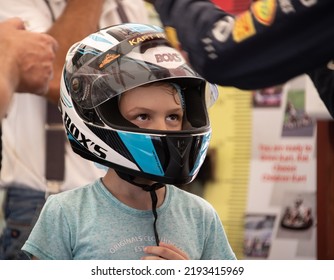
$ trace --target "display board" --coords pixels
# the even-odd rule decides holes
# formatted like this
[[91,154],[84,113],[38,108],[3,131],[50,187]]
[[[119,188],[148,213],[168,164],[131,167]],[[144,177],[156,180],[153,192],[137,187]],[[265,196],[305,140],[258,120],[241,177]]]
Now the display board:
[[[245,258],[276,259],[316,259],[316,226],[317,222],[316,203],[316,120],[309,115],[306,109],[307,76],[301,76],[282,85],[253,92],[252,135],[252,147],[247,209],[245,217],[245,235],[244,250]],[[317,93],[313,92],[313,98],[317,98]]]

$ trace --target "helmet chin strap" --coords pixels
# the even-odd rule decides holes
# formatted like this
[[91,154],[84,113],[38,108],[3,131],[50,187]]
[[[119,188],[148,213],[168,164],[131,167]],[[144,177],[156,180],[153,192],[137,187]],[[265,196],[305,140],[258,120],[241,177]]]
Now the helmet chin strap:
[[134,181],[135,177],[132,176],[115,170],[119,177],[128,182],[141,188],[145,191],[149,192],[151,197],[152,205],[152,210],[154,218],[155,219],[153,225],[154,233],[157,246],[159,246],[160,241],[159,238],[156,226],[156,224],[158,216],[156,209],[157,204],[158,200],[157,196],[156,191],[157,190],[165,186],[165,184],[159,183],[154,183],[151,185],[141,184]]

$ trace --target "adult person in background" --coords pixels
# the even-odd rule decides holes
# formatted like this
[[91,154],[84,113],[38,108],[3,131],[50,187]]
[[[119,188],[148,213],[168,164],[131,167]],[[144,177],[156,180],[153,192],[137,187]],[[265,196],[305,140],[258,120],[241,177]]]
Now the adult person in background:
[[35,94],[42,95],[47,92],[48,84],[53,74],[53,63],[57,46],[57,42],[49,35],[25,31],[24,22],[18,18],[11,18],[0,22],[0,60],[2,64],[0,71],[0,119],[2,119],[7,111],[11,99],[14,92],[30,92]]
[[[126,21],[148,23],[144,2],[140,0],[125,0],[121,1],[111,0],[47,0],[43,1],[31,0],[17,0],[14,5],[11,1],[0,0],[0,17],[5,18],[17,16],[23,19],[28,29],[39,32],[45,32],[53,36],[59,43],[54,66],[54,78],[50,81],[47,95],[42,97],[31,95],[14,95],[13,102],[6,118],[2,121],[2,141],[3,149],[2,153],[1,186],[7,191],[4,200],[4,213],[6,225],[0,241],[0,259],[25,259],[26,257],[21,248],[27,238],[36,219],[45,201],[45,197],[50,193],[56,193],[84,185],[93,179],[104,175],[105,171],[99,169],[91,162],[85,161],[72,152],[70,146],[66,142],[63,154],[61,150],[61,143],[57,142],[57,147],[48,145],[46,139],[52,138],[46,132],[50,126],[46,126],[47,109],[51,103],[57,104],[59,99],[61,73],[67,51],[71,45],[100,28]],[[59,172],[62,163],[64,163],[64,179],[55,179],[48,177],[48,163],[53,164],[53,173]],[[51,161],[48,152],[56,149],[56,155],[64,155],[64,161]],[[94,53],[94,49],[81,49],[82,53]],[[65,133],[62,127],[60,131],[61,140],[65,141]]]
[[318,92],[320,97],[323,101],[328,110],[332,117],[333,119],[334,117],[334,61],[331,61],[326,65],[313,70],[307,73],[311,79]]
[[334,79],[333,74],[326,66],[328,62],[334,58],[334,0],[292,0],[288,1],[274,0],[262,0],[254,1],[248,10],[235,16],[224,11],[208,0],[150,0],[154,5],[164,26],[175,28],[181,48],[187,53],[190,62],[196,71],[210,82],[226,86],[232,86],[243,89],[258,89],[281,84],[301,74],[309,73],[325,104],[333,114],[334,103],[332,98],[333,90],[328,90],[324,82]]

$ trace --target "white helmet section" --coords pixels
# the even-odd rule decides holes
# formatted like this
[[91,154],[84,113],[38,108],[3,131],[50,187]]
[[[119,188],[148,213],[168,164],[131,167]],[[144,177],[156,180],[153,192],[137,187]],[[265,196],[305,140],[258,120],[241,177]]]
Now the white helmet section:
[[[71,134],[67,135],[70,140],[75,141],[81,144],[93,154],[97,157],[106,160],[110,160],[115,161],[122,165],[135,170],[140,170],[135,164],[124,157],[108,146],[105,142],[95,136],[93,141],[90,139],[91,131],[77,113],[73,106],[73,104],[66,90],[64,80],[61,83],[61,98],[62,102],[61,106],[66,106],[68,109],[61,109],[63,122],[65,127]],[[72,121],[73,119],[77,120],[76,121],[75,125]]]

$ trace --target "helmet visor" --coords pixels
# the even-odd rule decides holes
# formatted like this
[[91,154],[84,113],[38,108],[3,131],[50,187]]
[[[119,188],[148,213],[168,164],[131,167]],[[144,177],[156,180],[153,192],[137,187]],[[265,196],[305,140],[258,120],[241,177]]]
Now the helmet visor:
[[110,99],[130,89],[146,84],[159,81],[177,78],[189,78],[204,81],[199,75],[190,68],[180,53],[169,45],[164,38],[164,33],[153,33],[127,39],[105,52],[93,58],[72,75],[69,81],[69,85],[72,99],[81,107],[85,109],[90,109],[96,107]]

